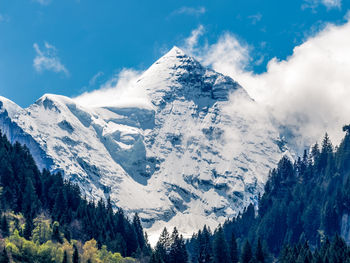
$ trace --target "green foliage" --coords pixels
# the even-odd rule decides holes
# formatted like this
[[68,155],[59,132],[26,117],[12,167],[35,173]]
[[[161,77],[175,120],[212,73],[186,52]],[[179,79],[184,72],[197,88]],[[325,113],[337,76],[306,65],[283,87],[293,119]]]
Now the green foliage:
[[[52,174],[45,170],[39,171],[27,147],[22,146],[18,143],[11,145],[5,136],[0,133],[0,209],[4,211],[12,211],[16,214],[22,213],[25,222],[22,229],[18,222],[13,222],[15,226],[27,240],[32,240],[40,245],[48,241],[48,234],[53,242],[62,243],[64,237],[69,240],[74,239],[86,242],[92,239],[96,240],[99,247],[106,245],[108,250],[115,252],[120,252],[122,256],[130,256],[138,254],[139,257],[148,257],[151,251],[144,235],[139,217],[135,215],[133,222],[128,220],[121,209],[114,213],[109,199],[106,204],[101,200],[96,204],[83,199],[80,194],[79,187],[68,181],[64,181],[60,173]],[[55,222],[50,233],[46,224],[37,225],[34,219],[41,213],[49,215],[51,220]],[[6,218],[2,217],[0,226],[2,236],[7,236],[6,223]]]
[[50,226],[50,220],[43,218],[45,217],[40,216],[34,221],[34,225],[35,227],[33,231],[32,239],[34,243],[42,244],[50,240],[52,235],[52,230]]
[[[70,244],[66,239],[62,238],[61,242],[53,241],[50,233],[54,233],[53,228],[58,225],[57,221],[51,224],[50,219],[40,216],[34,220],[35,224],[35,228],[33,232],[33,236],[32,240],[28,240],[20,235],[18,229],[13,229],[8,237],[3,240],[4,244],[3,252],[0,255],[0,262],[9,262],[10,258],[14,260],[10,262],[28,262],[49,263],[83,263],[87,262],[98,263],[117,263],[136,262],[133,258],[123,258],[120,253],[114,253],[108,250],[105,245],[100,249],[97,248],[97,243],[93,238],[83,244],[79,241],[73,239]],[[16,218],[14,217],[9,217],[10,223]],[[62,237],[62,233],[59,232],[59,236]],[[78,247],[80,247],[80,254]]]

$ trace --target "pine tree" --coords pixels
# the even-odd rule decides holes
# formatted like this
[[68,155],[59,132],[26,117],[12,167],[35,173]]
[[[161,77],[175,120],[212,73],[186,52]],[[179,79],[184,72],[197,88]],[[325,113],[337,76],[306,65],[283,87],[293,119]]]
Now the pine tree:
[[52,236],[51,238],[54,242],[63,243],[63,242],[60,231],[59,230],[59,224],[56,220],[53,224],[52,231]]
[[30,215],[27,219],[26,217],[25,226],[23,233],[24,239],[25,237],[28,241],[31,238],[32,232],[34,228],[33,220]]
[[1,219],[1,228],[2,236],[4,237],[8,237],[9,235],[9,228],[7,220],[6,215],[4,214]]
[[171,243],[169,233],[166,227],[165,227],[162,232],[156,245],[155,251],[157,255],[157,256],[161,262],[168,262],[168,256],[170,251]]
[[188,259],[188,256],[185,244],[182,236],[179,236],[179,234],[176,228],[174,228],[171,238],[171,244],[169,254],[169,262],[172,263],[187,263]]
[[10,259],[9,258],[6,250],[5,247],[4,247],[0,257],[0,263],[10,263]]
[[231,263],[238,263],[239,259],[238,250],[236,239],[236,238],[233,232],[232,233],[231,238],[230,249]]
[[152,253],[151,256],[149,263],[162,263],[157,256],[156,253]]
[[311,152],[312,160],[313,164],[317,166],[318,164],[320,153],[319,147],[318,143],[314,143],[316,144],[312,147]]
[[32,179],[29,177],[27,177],[26,180],[26,185],[25,190],[23,196],[23,202],[22,207],[23,213],[25,218],[34,218],[37,210],[38,208],[38,201],[34,186],[33,185]]
[[133,228],[136,234],[138,245],[139,246],[142,251],[145,245],[145,241],[143,231],[141,224],[141,221],[137,213],[136,213],[133,219]]
[[63,258],[62,263],[68,263],[68,260],[67,253],[68,252],[64,251],[64,255]]
[[249,263],[253,258],[253,256],[251,246],[249,242],[247,241],[246,241],[243,248],[241,256],[241,263]]
[[203,228],[203,231],[199,231],[198,236],[198,262],[203,263],[213,262],[212,261],[212,250],[210,238],[210,233],[207,227],[205,225]]
[[258,241],[255,254],[255,258],[256,262],[260,263],[264,263],[265,262],[265,258],[262,246],[261,240],[259,237]]
[[79,263],[79,256],[78,247],[77,249],[76,245],[73,245],[74,250],[72,258],[72,263]]
[[222,226],[220,225],[216,231],[214,237],[213,250],[214,258],[214,262],[217,263],[228,263],[230,262],[229,257],[229,253]]

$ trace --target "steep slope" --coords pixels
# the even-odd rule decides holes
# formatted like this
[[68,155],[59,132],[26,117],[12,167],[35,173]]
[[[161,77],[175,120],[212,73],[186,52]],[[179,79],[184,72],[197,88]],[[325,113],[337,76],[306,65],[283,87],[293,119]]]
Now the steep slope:
[[148,102],[143,106],[123,107],[116,105],[94,108],[87,105],[82,106],[79,100],[56,95],[45,95],[25,110],[2,97],[1,101],[0,126],[12,141],[18,140],[29,146],[39,167],[62,172],[66,178],[78,183],[88,198],[98,198],[110,196],[115,205],[124,209],[129,213],[138,212],[150,234],[158,233],[164,226],[178,226],[181,232],[190,234],[204,224],[214,226],[228,217],[234,215],[250,202],[256,202],[258,193],[262,191],[264,183],[267,179],[268,170],[276,164],[282,153],[278,145],[278,133],[273,127],[264,111],[254,102],[240,85],[229,78],[204,67],[194,59],[185,55],[180,49],[175,47],[154,64],[134,83],[135,89],[146,94]]

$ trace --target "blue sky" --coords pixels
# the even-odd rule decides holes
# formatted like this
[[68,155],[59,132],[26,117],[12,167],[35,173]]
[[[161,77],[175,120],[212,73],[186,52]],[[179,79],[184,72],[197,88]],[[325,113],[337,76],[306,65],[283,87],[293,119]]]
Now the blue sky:
[[255,73],[263,73],[266,69],[267,62],[276,57],[281,60],[291,55],[294,47],[301,44],[311,35],[317,34],[329,22],[339,25],[345,23],[350,4],[350,0],[291,0],[285,1],[263,0],[175,0],[167,1],[149,0],[145,1],[137,0],[120,1],[112,0],[0,0],[0,95],[9,98],[21,106],[26,107],[47,92],[69,96],[76,96],[84,92],[94,90],[125,68],[144,70],[174,45],[182,46],[194,30],[201,28],[201,35],[196,41],[197,47],[215,44],[222,35],[229,33],[249,48],[250,60],[245,66]]

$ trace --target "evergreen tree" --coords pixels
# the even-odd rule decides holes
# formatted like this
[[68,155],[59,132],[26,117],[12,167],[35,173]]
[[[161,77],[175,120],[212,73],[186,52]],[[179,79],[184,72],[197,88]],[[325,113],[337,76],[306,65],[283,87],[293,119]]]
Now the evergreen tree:
[[176,228],[174,228],[174,229],[171,236],[171,244],[169,254],[169,262],[172,263],[187,263],[188,261],[188,257],[186,247],[182,236],[180,236]]
[[[30,240],[34,226],[33,220],[40,211],[44,214],[50,215],[52,220],[59,223],[60,228],[55,225],[52,240],[62,242],[62,238],[59,232],[61,228],[67,240],[73,239],[86,240],[94,239],[98,241],[99,246],[106,245],[111,252],[116,252],[120,251],[124,256],[130,256],[139,251],[150,253],[150,248],[143,237],[143,231],[138,216],[131,222],[125,217],[121,209],[114,213],[112,207],[111,201],[109,199],[106,206],[101,200],[96,206],[93,202],[88,202],[82,197],[78,186],[64,180],[60,173],[52,174],[48,170],[39,171],[27,147],[22,146],[18,143],[12,145],[0,131],[0,186],[2,190],[0,197],[0,209],[7,210],[23,214],[25,219],[25,227],[22,231],[19,220],[14,220],[14,228],[21,229],[20,234]],[[1,233],[3,237],[7,235],[6,218],[2,217],[0,220],[0,225]],[[40,228],[36,234],[36,239],[40,234]]]
[[31,238],[32,232],[34,228],[33,220],[30,215],[28,218],[27,216],[25,223],[25,227],[23,233],[24,239],[25,237],[28,241]]
[[56,220],[53,224],[52,231],[52,238],[51,238],[54,242],[63,243],[63,242],[60,231],[59,230],[59,224]]
[[151,255],[151,257],[149,263],[162,263],[158,257],[157,256],[155,252],[154,251]]
[[247,241],[246,241],[243,247],[242,253],[241,256],[241,263],[250,263],[250,262],[253,258],[253,256],[251,246],[249,242]]
[[4,247],[0,257],[0,263],[10,263],[10,259],[9,258],[6,250],[5,247]]
[[79,263],[79,256],[78,247],[77,249],[76,245],[73,245],[74,250],[72,258],[72,263]]
[[265,257],[262,246],[261,239],[259,238],[258,240],[256,249],[255,254],[255,258],[256,262],[260,263],[264,263],[265,261]]
[[318,160],[320,153],[319,147],[318,143],[314,143],[316,144],[312,147],[311,151],[311,155],[313,160],[313,162],[315,165]]
[[230,249],[231,263],[238,263],[239,259],[238,250],[236,239],[236,238],[233,232],[232,233],[231,238]]
[[7,220],[6,215],[4,214],[1,219],[1,228],[2,236],[4,237],[8,237],[9,235],[9,228]]
[[26,180],[26,185],[25,190],[23,195],[23,199],[22,210],[25,218],[34,218],[37,210],[38,208],[38,200],[32,180],[30,177],[27,177]]
[[67,253],[68,252],[64,251],[64,255],[63,258],[62,263],[68,263],[68,260]]
[[165,262],[165,263],[169,262],[168,257],[170,251],[171,243],[169,233],[166,227],[165,227],[162,232],[156,245],[155,251],[157,256],[161,262]]
[[229,257],[229,253],[226,240],[224,234],[222,226],[220,225],[216,231],[214,237],[213,249],[214,261],[216,263],[229,263],[230,261]]
[[136,213],[133,219],[133,228],[135,231],[136,236],[138,245],[142,251],[145,246],[145,240],[143,232],[143,229],[141,225],[141,221],[137,213]]
[[210,238],[210,233],[206,225],[203,227],[203,231],[199,231],[198,234],[198,256],[197,261],[201,263],[205,263],[212,262],[212,250]]

